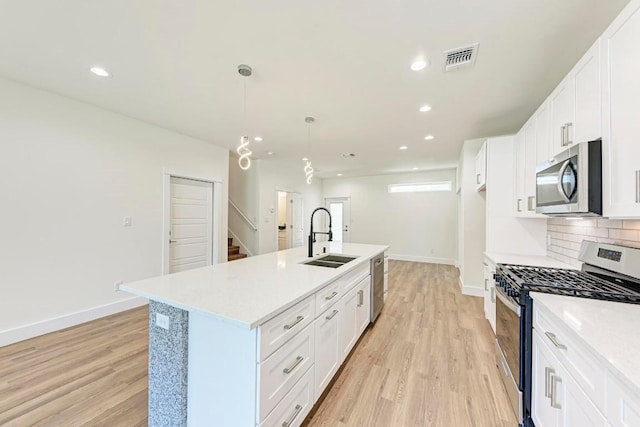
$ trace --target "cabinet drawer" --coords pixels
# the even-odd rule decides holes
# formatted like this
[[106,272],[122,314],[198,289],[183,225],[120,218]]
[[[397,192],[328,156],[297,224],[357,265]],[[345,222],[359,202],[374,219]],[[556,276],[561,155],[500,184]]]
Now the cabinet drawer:
[[313,321],[315,313],[315,297],[312,295],[302,301],[261,325],[258,330],[259,350],[258,360],[263,361],[278,348]]
[[343,294],[345,294],[351,289],[357,285],[362,279],[370,274],[370,263],[368,262],[353,271],[348,273],[336,281],[342,283],[343,290]]
[[310,368],[294,386],[291,390],[260,425],[260,427],[280,427],[284,426],[291,427],[299,427],[313,406],[313,386],[314,368],[312,365]]
[[258,412],[259,420],[264,420],[271,411],[293,387],[314,362],[314,325],[309,325],[291,340],[284,345],[258,366],[258,372],[259,408]]
[[598,360],[596,356],[574,337],[572,332],[560,321],[536,307],[534,301],[533,326],[558,359],[600,411],[604,413],[605,409],[605,386],[606,370]]
[[615,427],[631,427],[640,426],[640,393],[631,390],[617,379],[609,373],[607,377],[607,395],[606,410],[607,418],[610,424]]
[[326,310],[334,304],[341,299],[344,294],[344,282],[339,279],[332,283],[322,289],[315,294],[315,310],[316,316],[319,316]]

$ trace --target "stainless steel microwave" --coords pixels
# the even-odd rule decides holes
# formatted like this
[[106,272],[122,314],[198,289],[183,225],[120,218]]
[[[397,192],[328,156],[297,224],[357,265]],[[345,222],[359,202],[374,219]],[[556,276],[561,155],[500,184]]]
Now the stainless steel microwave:
[[602,145],[601,138],[593,141],[579,143],[569,148],[548,161],[536,166],[536,198],[537,203],[536,212],[552,216],[576,217],[597,216],[602,216]]

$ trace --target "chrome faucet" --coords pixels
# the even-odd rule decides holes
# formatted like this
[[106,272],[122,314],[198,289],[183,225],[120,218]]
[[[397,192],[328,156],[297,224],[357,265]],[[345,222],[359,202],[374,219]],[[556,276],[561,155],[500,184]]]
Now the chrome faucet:
[[[329,210],[323,207],[317,207],[312,213],[311,217],[310,234],[308,238],[308,256],[313,258],[313,245],[316,241],[315,234],[328,234],[328,241],[332,241],[333,236],[331,228],[332,228],[332,221],[331,214]],[[320,210],[326,211],[329,216],[329,228],[328,232],[313,232],[313,220],[315,213]]]

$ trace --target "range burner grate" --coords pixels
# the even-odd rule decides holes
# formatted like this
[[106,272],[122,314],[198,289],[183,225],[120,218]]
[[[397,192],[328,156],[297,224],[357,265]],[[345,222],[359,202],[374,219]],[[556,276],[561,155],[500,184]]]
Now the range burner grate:
[[507,264],[498,264],[496,271],[496,280],[509,288],[514,296],[519,296],[521,290],[525,290],[571,296],[640,304],[640,293],[619,284],[599,278],[593,275],[578,270],[560,269]]

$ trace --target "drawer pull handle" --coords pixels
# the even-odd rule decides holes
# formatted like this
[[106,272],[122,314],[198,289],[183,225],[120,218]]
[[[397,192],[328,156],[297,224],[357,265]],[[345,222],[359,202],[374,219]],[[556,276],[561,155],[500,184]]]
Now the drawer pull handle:
[[330,320],[338,314],[338,310],[333,310],[333,311],[330,315],[326,316],[326,320]]
[[334,291],[333,293],[328,296],[325,297],[325,301],[326,299],[327,301],[332,299],[339,294],[337,293],[339,292]]
[[303,320],[304,320],[304,317],[302,316],[297,316],[296,320],[289,324],[284,325],[284,329],[286,330],[290,330],[291,329]]
[[302,356],[297,356],[296,359],[292,365],[283,369],[283,373],[288,374],[292,372],[304,359]]
[[547,331],[545,334],[551,341],[554,345],[556,347],[560,349],[566,350],[567,349],[566,345],[563,344],[559,342],[555,334]]
[[297,404],[294,409],[294,410],[293,414],[289,417],[290,418],[282,423],[282,427],[290,427],[295,419],[299,414],[303,408],[302,405]]

